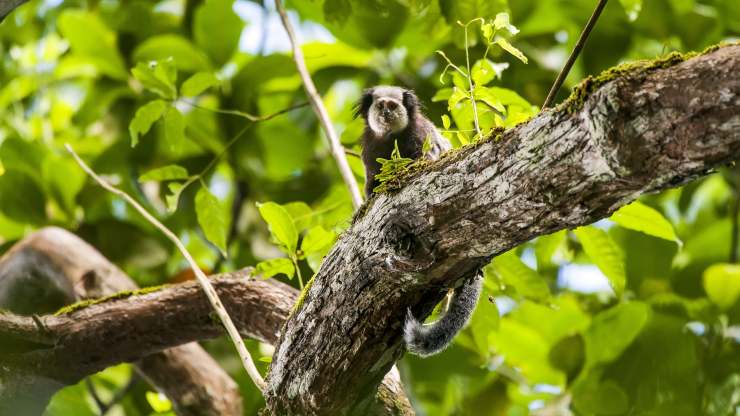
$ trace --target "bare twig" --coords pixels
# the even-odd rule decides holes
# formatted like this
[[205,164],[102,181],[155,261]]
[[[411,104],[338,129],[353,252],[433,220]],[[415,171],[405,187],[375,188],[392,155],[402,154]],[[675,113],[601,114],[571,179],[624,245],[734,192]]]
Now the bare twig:
[[595,9],[583,30],[574,48],[551,88],[543,105],[542,109],[548,108],[552,103],[556,94],[562,85],[571,68],[584,45],[592,29],[595,25],[608,0],[599,0],[599,1]]
[[287,13],[282,4],[281,0],[275,0],[275,4],[291,43],[293,58],[307,94],[314,110],[321,124],[329,142],[331,151],[339,169],[341,175],[350,192],[352,199],[354,208],[357,209],[362,203],[362,199],[358,185],[350,168],[342,145],[335,131],[331,120],[306,66],[304,58],[292,26],[289,21]]
[[137,210],[144,218],[158,229],[169,239],[174,243],[189,264],[215,312],[216,312],[235,346],[245,369],[252,380],[263,393],[266,386],[264,380],[257,369],[237,329],[229,316],[218,295],[206,276],[189,253],[180,239],[152,215],[132,197],[125,192],[113,186],[96,174],[76,153],[69,144],[64,144],[67,150],[87,174],[93,178],[100,186],[112,193],[121,197]]

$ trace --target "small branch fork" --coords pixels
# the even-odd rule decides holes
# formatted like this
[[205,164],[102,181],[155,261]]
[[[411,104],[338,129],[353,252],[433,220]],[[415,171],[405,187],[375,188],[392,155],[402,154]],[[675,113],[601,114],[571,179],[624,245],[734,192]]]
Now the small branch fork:
[[311,103],[313,109],[320,122],[329,142],[331,151],[339,169],[341,175],[351,194],[353,204],[355,211],[362,203],[362,197],[358,186],[347,160],[344,149],[338,137],[325,107],[306,66],[304,58],[296,37],[294,30],[290,22],[286,11],[282,4],[281,0],[275,0],[276,7],[291,43],[293,58],[305,89]]

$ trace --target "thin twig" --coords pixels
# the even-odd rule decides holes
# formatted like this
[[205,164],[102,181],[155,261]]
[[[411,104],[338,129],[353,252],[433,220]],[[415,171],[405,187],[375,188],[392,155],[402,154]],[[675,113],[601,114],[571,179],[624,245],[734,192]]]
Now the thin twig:
[[584,45],[592,29],[595,25],[608,0],[599,0],[599,1],[595,9],[583,30],[574,48],[551,88],[541,109],[547,109],[552,103],[556,94],[560,88]]
[[265,382],[256,367],[238,331],[208,278],[199,267],[180,239],[152,215],[132,197],[125,192],[115,187],[97,175],[77,154],[68,143],[64,145],[67,150],[87,174],[93,178],[103,188],[127,201],[133,207],[149,222],[162,232],[166,237],[172,241],[189,264],[215,312],[216,312],[235,346],[245,369],[252,380],[263,393],[265,389]]
[[286,11],[283,6],[281,0],[275,0],[275,4],[284,27],[290,40],[293,54],[293,58],[307,94],[314,110],[321,124],[329,142],[330,148],[341,175],[350,192],[355,210],[362,204],[362,197],[357,183],[351,170],[342,146],[325,107],[306,66],[304,58],[292,26],[289,21]]
[[266,121],[283,114],[302,107],[307,106],[310,102],[301,102],[271,114],[261,116],[248,113],[237,110],[221,109],[217,109],[201,106],[190,100],[184,99],[179,100],[197,109],[209,111],[220,114],[239,116],[253,122]]

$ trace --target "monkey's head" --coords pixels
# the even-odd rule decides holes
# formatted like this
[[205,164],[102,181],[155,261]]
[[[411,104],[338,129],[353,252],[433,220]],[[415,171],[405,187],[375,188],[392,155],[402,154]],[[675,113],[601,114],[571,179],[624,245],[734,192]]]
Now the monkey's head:
[[396,133],[405,129],[418,111],[419,105],[418,99],[412,91],[397,86],[377,86],[365,90],[355,109],[354,117],[362,116],[369,128],[378,136],[384,136],[390,133]]

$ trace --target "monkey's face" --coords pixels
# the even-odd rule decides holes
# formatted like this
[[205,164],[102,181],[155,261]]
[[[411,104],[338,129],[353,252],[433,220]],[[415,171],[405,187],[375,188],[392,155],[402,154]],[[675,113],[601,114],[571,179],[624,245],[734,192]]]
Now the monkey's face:
[[412,92],[399,87],[391,86],[378,86],[373,88],[366,90],[361,101],[358,106],[357,111],[357,115],[363,115],[367,124],[376,135],[381,137],[391,133],[396,133],[405,129],[408,125],[411,114],[414,110],[413,106],[416,102]]

